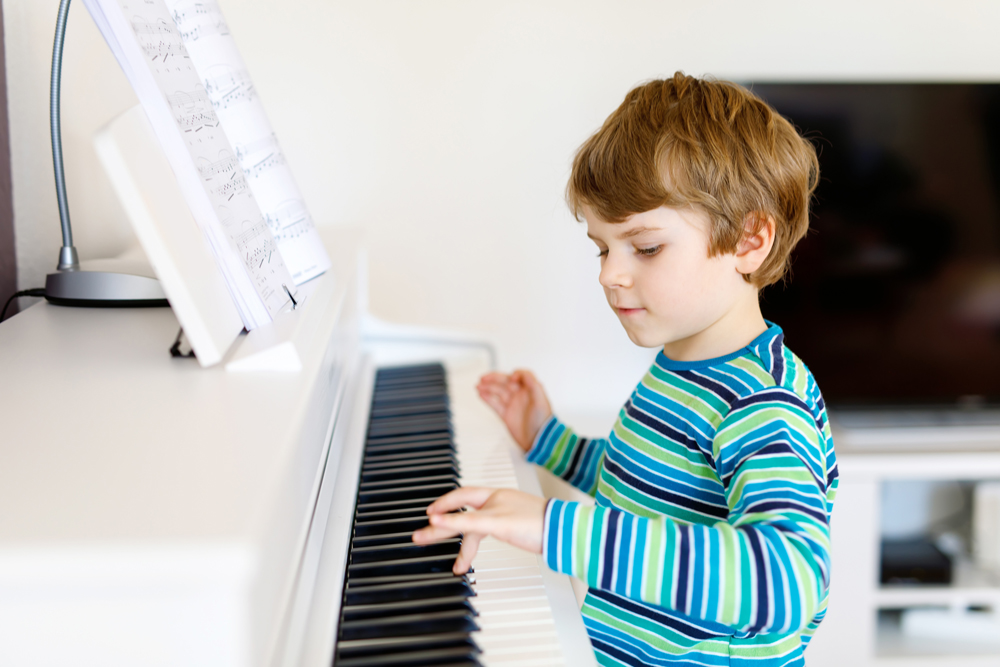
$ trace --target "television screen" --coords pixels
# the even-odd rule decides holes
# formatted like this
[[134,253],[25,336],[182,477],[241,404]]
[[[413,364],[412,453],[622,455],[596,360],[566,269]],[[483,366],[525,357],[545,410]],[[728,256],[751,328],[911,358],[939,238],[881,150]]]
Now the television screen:
[[994,404],[1000,399],[1000,84],[776,84],[754,83],[751,89],[789,119],[818,149],[821,177],[812,208],[811,231],[793,253],[790,281],[763,290],[763,314],[785,328],[787,344],[810,366],[831,407],[943,404]]

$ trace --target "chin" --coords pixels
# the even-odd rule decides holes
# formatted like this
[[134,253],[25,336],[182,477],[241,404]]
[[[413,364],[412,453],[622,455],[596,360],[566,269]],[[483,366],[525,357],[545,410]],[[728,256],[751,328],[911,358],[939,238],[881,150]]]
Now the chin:
[[662,347],[663,343],[657,337],[654,341],[654,337],[648,335],[643,332],[638,332],[625,328],[626,333],[633,344],[645,348],[655,348]]

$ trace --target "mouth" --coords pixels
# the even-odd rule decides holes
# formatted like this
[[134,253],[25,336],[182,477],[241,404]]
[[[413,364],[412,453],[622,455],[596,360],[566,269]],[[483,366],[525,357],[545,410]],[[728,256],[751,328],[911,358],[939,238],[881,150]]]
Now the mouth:
[[614,307],[614,309],[619,316],[629,317],[632,316],[636,316],[646,311],[644,308],[632,308]]

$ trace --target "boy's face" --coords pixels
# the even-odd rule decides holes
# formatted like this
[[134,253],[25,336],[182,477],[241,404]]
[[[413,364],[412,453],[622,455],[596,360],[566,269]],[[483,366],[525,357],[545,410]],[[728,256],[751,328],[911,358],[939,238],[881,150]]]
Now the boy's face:
[[677,343],[678,352],[684,349],[685,343],[723,321],[751,296],[756,300],[756,289],[744,281],[737,268],[737,256],[733,253],[708,257],[710,220],[705,212],[690,208],[681,210],[662,207],[633,215],[622,223],[608,223],[598,218],[590,208],[585,209],[588,234],[600,251],[600,281],[609,303],[633,342],[642,347],[664,347],[670,358],[681,358],[671,354],[671,344]]

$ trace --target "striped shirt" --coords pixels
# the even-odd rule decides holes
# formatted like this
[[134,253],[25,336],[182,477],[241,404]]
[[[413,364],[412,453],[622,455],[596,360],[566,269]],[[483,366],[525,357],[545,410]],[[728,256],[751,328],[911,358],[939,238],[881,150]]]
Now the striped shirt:
[[590,588],[581,611],[600,665],[804,665],[803,651],[825,614],[830,580],[830,517],[839,475],[823,398],[812,375],[800,359],[784,346],[782,329],[769,322],[769,328],[746,347],[725,357],[695,362],[674,362],[661,352],[623,407],[608,439],[582,438],[554,417],[544,425],[527,457],[596,498],[596,506],[553,499],[546,506],[542,556],[552,569],[584,580]]

